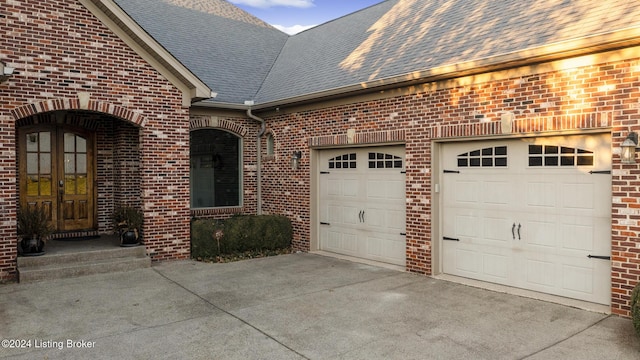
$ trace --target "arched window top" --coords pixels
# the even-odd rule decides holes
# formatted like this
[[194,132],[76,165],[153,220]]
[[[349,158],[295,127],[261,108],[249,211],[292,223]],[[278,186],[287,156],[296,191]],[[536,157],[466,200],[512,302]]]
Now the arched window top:
[[508,162],[507,159],[507,146],[496,146],[494,147],[490,147],[474,150],[464,153],[458,155],[457,158],[458,167],[506,167]]
[[555,145],[529,145],[528,149],[529,159],[529,166],[536,167],[562,167],[585,166],[594,166],[594,152],[588,150],[577,148]]

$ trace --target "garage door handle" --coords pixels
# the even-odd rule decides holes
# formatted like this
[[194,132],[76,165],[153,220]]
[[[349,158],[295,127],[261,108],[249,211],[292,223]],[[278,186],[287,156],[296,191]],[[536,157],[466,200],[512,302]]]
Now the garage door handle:
[[362,221],[364,224],[365,220],[365,212],[366,211],[362,210]]
[[362,212],[362,209],[359,213],[359,221],[360,223],[363,222],[362,217],[363,210]]
[[517,228],[518,240],[521,240],[520,229],[521,231],[521,224],[519,223]]
[[601,259],[605,260],[609,260],[612,258],[609,256],[604,256],[592,255],[588,255],[588,258]]
[[512,235],[514,241],[515,239],[515,231],[516,225],[517,224],[513,223],[512,227],[511,231],[512,229]]

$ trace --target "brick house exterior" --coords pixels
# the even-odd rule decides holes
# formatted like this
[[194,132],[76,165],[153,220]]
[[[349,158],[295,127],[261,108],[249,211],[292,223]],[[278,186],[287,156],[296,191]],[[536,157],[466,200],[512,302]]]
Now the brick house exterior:
[[[271,213],[288,215],[294,227],[293,248],[302,251],[322,250],[319,238],[319,160],[322,150],[401,145],[405,148],[406,238],[406,271],[429,275],[441,274],[442,205],[436,186],[440,181],[442,148],[454,141],[537,138],[552,136],[606,134],[611,142],[611,312],[629,317],[630,290],[640,281],[639,203],[638,166],[622,164],[619,149],[629,132],[640,132],[640,32],[633,30],[588,42],[563,44],[570,50],[535,48],[542,53],[516,52],[492,62],[464,62],[454,69],[443,68],[363,86],[345,87],[334,92],[325,91],[269,101],[231,105],[205,101],[210,90],[184,66],[155,47],[154,39],[141,36],[134,22],[113,26],[122,15],[106,1],[44,1],[4,0],[0,21],[0,61],[17,71],[0,86],[0,129],[3,158],[0,173],[3,221],[0,225],[0,279],[16,277],[16,215],[21,190],[18,167],[19,130],[39,125],[80,128],[95,135],[95,197],[96,201],[95,232],[109,232],[109,215],[116,205],[131,204],[144,209],[144,235],[146,250],[154,260],[189,258],[189,222],[192,217],[226,218],[235,214]],[[234,207],[190,208],[189,132],[203,129],[219,129],[241,139],[241,203]],[[299,150],[302,155],[299,169],[291,169],[291,154]],[[265,128],[247,113],[247,109],[265,121]],[[389,1],[379,7],[405,4],[411,1]],[[268,152],[268,137],[274,139],[274,154]]]

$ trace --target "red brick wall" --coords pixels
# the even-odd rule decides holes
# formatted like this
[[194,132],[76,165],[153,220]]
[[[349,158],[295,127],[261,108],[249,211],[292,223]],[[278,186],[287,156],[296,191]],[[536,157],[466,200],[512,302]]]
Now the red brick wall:
[[[295,233],[294,246],[302,250],[310,250],[310,151],[308,145],[347,145],[346,131],[354,128],[360,143],[384,143],[394,131],[403,130],[406,145],[407,169],[407,271],[431,274],[432,270],[431,139],[466,136],[501,135],[500,117],[507,111],[515,115],[514,132],[532,134],[564,129],[576,131],[591,128],[602,128],[612,133],[612,146],[616,150],[629,131],[640,131],[640,60],[634,59],[575,68],[571,70],[551,71],[514,76],[501,80],[477,82],[466,86],[429,85],[406,95],[343,105],[269,116],[268,126],[276,141],[276,158],[264,164],[263,188],[265,207],[269,212],[285,214],[293,219]],[[619,155],[614,153],[612,175],[612,312],[629,316],[629,295],[632,288],[640,279],[640,201],[639,165],[621,165]],[[289,161],[293,150],[303,150],[301,170],[290,170]]]
[[[17,119],[54,109],[79,109],[78,93],[86,93],[90,95],[89,110],[113,115],[118,118],[142,126],[134,135],[119,136],[122,140],[139,142],[139,155],[132,152],[132,156],[141,158],[112,164],[116,166],[129,165],[139,160],[141,180],[130,184],[124,183],[114,184],[112,190],[118,192],[117,187],[137,186],[142,193],[145,215],[145,242],[154,259],[185,258],[189,256],[189,217],[188,168],[188,109],[182,107],[182,94],[81,5],[77,1],[47,0],[38,1],[16,0],[2,1],[0,17],[0,61],[16,69],[8,83],[0,84],[0,151],[3,155],[0,167],[0,212],[4,220],[0,224],[0,278],[15,278],[16,238],[15,212],[16,208],[15,123]],[[116,198],[107,190],[106,198],[98,200],[98,204],[107,204]],[[104,210],[100,210],[101,227],[107,225]],[[98,172],[108,169],[108,164],[99,166]],[[122,121],[111,117],[111,121]]]

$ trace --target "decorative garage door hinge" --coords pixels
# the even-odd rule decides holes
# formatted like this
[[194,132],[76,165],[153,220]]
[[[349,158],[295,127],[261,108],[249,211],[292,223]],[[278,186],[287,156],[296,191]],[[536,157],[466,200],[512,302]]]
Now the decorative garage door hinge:
[[601,259],[606,260],[610,260],[611,258],[610,256],[606,256],[592,255],[588,255],[588,258]]
[[330,225],[330,223],[326,222],[320,222],[321,225]]
[[330,172],[326,171],[321,171],[320,174],[330,174]]
[[442,238],[444,239],[442,240],[453,241],[459,241],[461,240],[457,238],[447,237],[446,236]]
[[445,174],[448,173],[454,173],[459,174],[460,172],[461,171],[451,170],[446,170],[445,168],[444,172]]
[[602,170],[600,171],[590,171],[589,174],[611,174],[611,170]]

